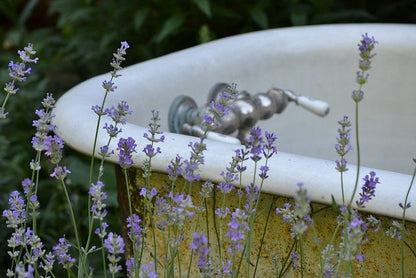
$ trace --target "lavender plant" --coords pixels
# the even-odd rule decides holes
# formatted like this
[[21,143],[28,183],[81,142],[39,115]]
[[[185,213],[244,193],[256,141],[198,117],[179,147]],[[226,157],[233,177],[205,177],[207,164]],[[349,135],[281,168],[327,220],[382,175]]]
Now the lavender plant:
[[8,65],[9,74],[11,81],[5,84],[4,90],[6,94],[0,109],[0,119],[5,119],[9,113],[5,110],[7,102],[11,95],[15,95],[19,91],[19,87],[16,86],[20,83],[24,83],[27,79],[31,72],[31,67],[28,67],[28,64],[33,63],[37,63],[39,59],[38,57],[33,58],[31,57],[37,53],[33,48],[33,44],[29,43],[24,49],[17,52],[19,54],[21,62],[15,62],[11,61]]
[[[104,276],[116,277],[124,274],[128,277],[191,277],[191,270],[195,267],[202,277],[256,277],[271,212],[275,206],[275,197],[268,206],[268,210],[258,211],[263,185],[269,174],[269,161],[277,152],[276,144],[277,136],[258,127],[252,128],[246,145],[235,151],[228,167],[218,175],[223,179],[217,184],[206,180],[197,191],[194,184],[200,180],[199,169],[204,163],[205,142],[207,133],[215,128],[220,118],[227,114],[237,93],[235,85],[221,93],[211,103],[203,122],[204,134],[198,141],[189,143],[190,158],[176,156],[167,168],[167,185],[155,188],[152,178],[152,160],[163,151],[158,145],[166,139],[160,129],[159,112],[153,109],[148,131],[143,136],[144,142],[131,137],[118,139],[117,148],[111,151],[111,142],[123,133],[120,125],[126,124],[126,117],[132,113],[125,100],[115,106],[105,107],[108,94],[117,90],[114,80],[120,76],[121,65],[129,45],[124,41],[113,55],[111,79],[103,81],[104,94],[102,104],[92,106],[92,111],[98,115],[89,174],[89,186],[88,235],[85,240],[79,237],[79,221],[75,218],[65,178],[72,172],[65,165],[61,165],[64,143],[62,139],[50,133],[56,128],[51,123],[55,101],[49,93],[42,102],[43,108],[35,112],[39,119],[32,121],[36,131],[31,143],[37,154],[30,164],[32,175],[22,181],[22,193],[16,190],[10,194],[9,208],[2,211],[7,227],[14,230],[8,242],[12,264],[6,272],[7,277],[56,277],[53,270],[55,265],[63,268],[69,277],[91,277],[95,275],[89,256],[96,254],[100,257]],[[361,265],[366,259],[362,248],[370,240],[369,231],[377,232],[382,224],[373,216],[363,216],[357,209],[363,209],[374,198],[379,179],[373,171],[364,176],[358,200],[353,203],[358,187],[360,171],[360,154],[358,126],[358,104],[364,97],[362,87],[367,81],[376,40],[365,34],[359,45],[360,57],[357,77],[358,89],[353,91],[352,97],[356,105],[355,126],[356,130],[357,170],[354,190],[348,202],[345,195],[343,173],[348,171],[346,156],[351,149],[351,122],[346,115],[338,122],[340,126],[335,149],[339,156],[335,167],[340,173],[342,205],[335,204],[338,214],[337,223],[330,241],[322,249],[319,268],[319,277],[354,277],[355,265]],[[45,156],[54,169],[50,176],[56,179],[64,194],[73,230],[74,242],[66,235],[61,236],[51,251],[46,251],[37,231],[37,221],[40,205],[37,198],[41,157]],[[286,203],[275,211],[289,226],[293,242],[276,276],[284,277],[291,268],[302,277],[306,276],[304,241],[309,230],[314,231],[312,206],[304,183],[299,183],[293,204]],[[105,186],[102,180],[104,174],[103,161],[116,153],[124,177],[128,201],[127,234],[125,238],[111,231],[106,221],[107,211]],[[23,63],[17,64],[10,62],[9,69],[12,82],[5,85],[8,93],[0,111],[4,118],[7,114],[4,109],[11,90],[15,94],[17,82],[24,82],[31,71],[24,63],[36,63],[38,58],[30,58],[36,53],[30,44],[22,51],[18,51]],[[395,221],[385,234],[400,239],[402,261],[401,274],[405,278],[404,259],[404,249],[406,233],[405,222],[406,209],[410,208],[409,195],[416,169],[404,202],[398,205],[403,209],[403,222]],[[133,155],[140,147],[146,159],[142,163],[144,183],[138,189],[139,208],[134,206],[132,193],[137,185],[131,183],[128,170],[134,166]],[[250,184],[243,189],[242,181],[250,162],[254,169]],[[101,126],[108,136],[107,143],[97,149],[98,136]],[[179,251],[185,247],[189,249],[189,265],[183,270],[184,255]],[[100,160],[100,166],[95,180],[92,175],[96,155]],[[239,202],[228,208],[226,201],[235,193]],[[258,218],[266,216],[265,226],[259,229],[255,226]],[[94,234],[101,246],[92,245]],[[100,125],[103,117],[111,121]],[[185,181],[182,186],[178,185],[181,178]]]

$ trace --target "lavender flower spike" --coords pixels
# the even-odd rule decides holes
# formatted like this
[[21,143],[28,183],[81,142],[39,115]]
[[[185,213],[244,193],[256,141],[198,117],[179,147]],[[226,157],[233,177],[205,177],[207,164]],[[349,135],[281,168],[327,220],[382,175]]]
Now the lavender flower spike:
[[133,152],[137,152],[135,150],[136,147],[135,140],[131,137],[126,138],[128,139],[122,138],[119,139],[118,146],[117,150],[119,151],[119,163],[122,168],[126,169],[132,166],[133,165],[132,154]]
[[362,192],[358,195],[360,195],[360,198],[356,203],[359,208],[365,208],[364,204],[370,201],[375,195],[375,189],[377,184],[380,183],[378,177],[376,177],[376,173],[373,171],[371,171],[368,176],[367,174],[363,179],[365,182],[363,186],[362,187]]
[[372,36],[371,38],[366,34],[362,35],[362,39],[358,45],[358,48],[360,52],[360,58],[358,66],[360,71],[357,72],[356,78],[356,82],[359,86],[359,89],[352,92],[352,96],[353,100],[357,103],[363,99],[364,95],[363,91],[361,89],[362,85],[366,83],[369,76],[367,72],[371,67],[371,59],[376,55],[371,52],[375,49],[375,44],[378,43]]
[[111,74],[113,78],[118,78],[116,77],[122,76],[116,72],[121,69],[122,69],[121,64],[121,62],[125,60],[124,55],[126,55],[126,49],[128,49],[130,47],[128,43],[124,41],[122,43],[121,41],[121,46],[122,47],[118,48],[116,53],[113,53],[113,59],[111,63],[110,64],[113,68],[113,70]]
[[141,220],[139,216],[135,214],[133,214],[132,217],[128,217],[127,220],[128,235],[132,241],[133,242],[135,243],[136,247],[140,246],[142,242],[141,243],[142,233],[143,230],[140,225],[141,221]]
[[65,238],[61,238],[58,240],[58,244],[53,247],[53,250],[55,255],[58,260],[58,263],[62,265],[66,269],[70,268],[75,264],[76,260],[73,258],[71,256],[68,252],[70,247],[71,247],[71,244],[67,243]]
[[92,184],[89,190],[89,195],[90,195],[93,202],[91,207],[91,211],[93,216],[93,218],[99,219],[102,221],[107,214],[106,205],[104,201],[105,200],[107,199],[107,194],[101,190],[104,186],[104,184],[102,181],[98,181],[97,184]]
[[208,257],[210,250],[208,246],[208,241],[207,237],[205,237],[203,233],[198,233],[194,232],[193,235],[193,241],[190,245],[190,248],[195,251],[198,256],[198,260],[197,265],[200,270],[202,273],[206,273],[210,264]]
[[14,228],[16,229],[26,221],[26,206],[25,201],[18,191],[13,191],[10,195],[10,197],[8,201],[10,208],[11,209],[4,210],[2,216],[6,218],[7,219],[6,221],[7,227]]
[[106,249],[108,253],[107,257],[110,263],[109,265],[109,269],[110,273],[114,274],[120,271],[121,271],[122,267],[121,266],[117,264],[121,259],[122,258],[117,255],[125,253],[124,252],[124,247],[125,245],[122,237],[118,235],[111,232],[110,231],[107,238],[104,242],[104,246]]
[[17,82],[25,82],[30,74],[31,72],[31,68],[26,66],[26,63],[37,63],[38,58],[33,58],[30,56],[36,54],[36,51],[33,50],[33,46],[30,42],[23,50],[19,50],[18,53],[22,62],[20,63],[18,62],[16,63],[12,61],[8,64],[9,75],[12,81],[5,84],[4,90],[7,94],[0,108],[0,119],[6,118],[8,113],[4,111],[7,101],[10,96],[16,94],[20,88],[15,87]]

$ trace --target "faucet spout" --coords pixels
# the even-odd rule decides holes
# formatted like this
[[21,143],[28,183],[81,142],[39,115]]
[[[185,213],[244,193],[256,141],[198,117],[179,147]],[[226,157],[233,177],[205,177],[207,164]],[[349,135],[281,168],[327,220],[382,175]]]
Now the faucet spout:
[[[329,106],[326,102],[297,95],[291,91],[273,88],[264,93],[258,93],[253,96],[245,91],[240,91],[235,99],[228,115],[223,116],[210,137],[215,140],[219,138],[227,142],[236,142],[228,138],[224,138],[218,134],[228,135],[237,133],[237,137],[241,143],[245,143],[248,138],[250,128],[254,126],[259,120],[263,120],[271,118],[275,114],[281,114],[289,102],[293,102],[311,112],[321,117],[326,116],[329,112]],[[221,93],[230,88],[229,84],[223,83],[218,83],[209,91],[207,103],[205,106],[198,107],[196,103],[191,97],[182,95],[177,97],[170,106],[169,115],[169,128],[171,132],[200,136],[200,126],[203,120],[204,114],[208,112],[209,104],[217,98]]]

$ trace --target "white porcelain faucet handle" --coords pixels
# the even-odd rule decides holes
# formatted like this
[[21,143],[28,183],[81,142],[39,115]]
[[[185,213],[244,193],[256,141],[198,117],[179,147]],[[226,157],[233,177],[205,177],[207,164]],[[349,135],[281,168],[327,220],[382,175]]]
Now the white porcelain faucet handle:
[[302,107],[315,114],[322,117],[327,115],[329,112],[330,108],[328,103],[324,102],[325,101],[311,99],[307,97],[303,96],[298,96],[297,99],[296,103]]

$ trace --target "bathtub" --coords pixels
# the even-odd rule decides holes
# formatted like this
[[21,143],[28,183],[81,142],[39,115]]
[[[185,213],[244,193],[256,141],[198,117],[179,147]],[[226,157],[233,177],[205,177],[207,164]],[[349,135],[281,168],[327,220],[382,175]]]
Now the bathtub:
[[[177,95],[189,95],[200,105],[204,105],[210,88],[217,82],[236,83],[239,90],[246,90],[251,93],[264,92],[273,87],[288,89],[298,94],[325,101],[330,105],[330,113],[324,118],[316,116],[292,103],[282,112],[267,120],[257,122],[261,127],[277,134],[279,153],[270,160],[270,176],[262,187],[265,194],[294,197],[298,182],[303,182],[312,201],[321,204],[331,204],[331,195],[341,203],[341,191],[334,161],[337,157],[334,147],[337,135],[338,121],[345,115],[354,116],[354,104],[351,98],[351,91],[356,89],[355,74],[358,69],[358,45],[362,34],[367,33],[378,40],[368,82],[363,88],[365,95],[360,107],[361,177],[374,170],[380,179],[375,198],[365,207],[365,212],[401,219],[402,209],[397,205],[404,200],[415,164],[411,159],[416,156],[416,127],[415,123],[416,89],[416,26],[397,24],[342,24],[274,29],[229,37],[193,47],[128,67],[121,71],[122,76],[116,79],[117,90],[108,95],[107,106],[114,105],[123,100],[127,101],[133,111],[123,129],[122,137],[130,136],[138,140],[138,151],[147,143],[140,139],[147,130],[151,109],[158,110],[162,119],[161,128],[165,131],[166,141],[160,145],[163,152],[152,160],[153,170],[165,174],[168,163],[178,154],[186,158],[190,151],[186,146],[197,138],[179,134],[169,133],[167,119],[170,105]],[[91,155],[97,116],[90,110],[92,105],[101,103],[104,93],[100,83],[110,77],[107,73],[88,80],[72,88],[59,99],[54,110],[56,131],[72,149]],[[206,141],[205,163],[199,171],[203,180],[220,181],[220,172],[224,170],[238,145],[210,140]],[[350,164],[344,178],[346,196],[350,196],[355,181],[356,157],[353,150],[346,158]],[[132,157],[139,168],[145,158],[143,153],[139,152]],[[416,210],[412,206],[406,213],[408,221],[416,221]],[[105,132],[101,128],[97,146],[103,145],[108,141]],[[255,170],[250,167],[243,181],[244,186],[251,182],[250,174]],[[412,188],[410,200],[413,204],[416,191]],[[115,163],[118,157],[114,155],[107,159]],[[116,141],[111,147],[116,150]]]

